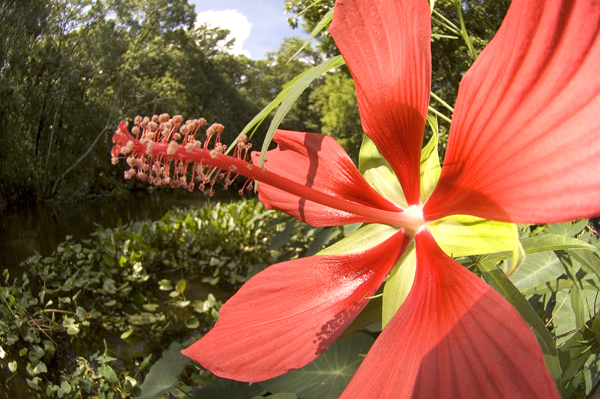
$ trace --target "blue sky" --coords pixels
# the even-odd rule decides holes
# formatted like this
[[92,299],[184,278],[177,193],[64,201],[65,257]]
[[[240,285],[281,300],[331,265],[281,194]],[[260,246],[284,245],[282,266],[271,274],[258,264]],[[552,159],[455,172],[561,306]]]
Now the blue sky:
[[195,6],[195,11],[199,14],[198,21],[204,22],[210,20],[214,26],[230,29],[237,43],[232,52],[238,54],[243,54],[255,60],[266,58],[266,53],[277,50],[284,37],[299,36],[305,38],[309,37],[299,29],[293,29],[288,25],[287,18],[292,15],[283,13],[284,0],[187,0]]

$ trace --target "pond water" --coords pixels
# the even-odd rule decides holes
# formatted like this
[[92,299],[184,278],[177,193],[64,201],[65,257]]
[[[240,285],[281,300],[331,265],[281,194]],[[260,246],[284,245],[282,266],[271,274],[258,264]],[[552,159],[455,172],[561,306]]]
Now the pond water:
[[192,193],[183,190],[173,193],[136,193],[121,199],[105,199],[82,203],[66,204],[28,203],[10,204],[0,211],[0,270],[9,269],[12,276],[21,276],[20,263],[37,252],[44,256],[49,256],[68,235],[73,236],[75,240],[85,239],[100,226],[108,228],[117,226],[120,219],[124,223],[146,220],[158,220],[168,211],[174,207],[186,207],[197,206],[209,200],[208,195],[198,192]]

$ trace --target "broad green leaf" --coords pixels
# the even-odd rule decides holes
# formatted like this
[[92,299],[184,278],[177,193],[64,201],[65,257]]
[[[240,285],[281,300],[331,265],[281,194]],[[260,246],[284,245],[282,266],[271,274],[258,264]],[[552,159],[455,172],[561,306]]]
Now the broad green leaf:
[[399,231],[396,227],[379,224],[366,224],[347,237],[324,249],[316,255],[337,255],[361,252],[374,247],[386,240]]
[[[299,75],[287,84],[282,91],[273,102],[266,107],[257,117],[264,114],[263,120],[277,104],[281,104],[272,120],[267,133],[263,142],[259,164],[262,167],[266,153],[274,136],[276,130],[297,99],[312,82],[324,73],[328,71],[344,64],[345,62],[341,55],[329,59],[319,65],[308,70]],[[275,103],[275,104],[265,115],[265,111]],[[247,125],[242,134],[246,131]]]
[[[579,328],[586,329],[583,325],[582,320],[590,318],[599,311],[598,290],[592,289],[574,290],[572,283],[569,288],[556,292],[554,308],[552,312],[553,317],[552,322],[554,326],[553,334],[558,337],[556,339],[557,346],[563,343],[570,337],[569,332],[574,332]],[[586,288],[586,284],[582,287]]]
[[311,363],[297,370],[292,370],[285,374],[276,378],[257,383],[261,386],[271,392],[291,392],[303,399],[337,399],[346,387],[373,343],[374,339],[371,335],[363,332],[358,332],[345,339],[336,341],[327,350]]
[[245,382],[240,382],[232,380],[218,378],[215,382],[200,389],[192,393],[192,397],[195,399],[246,399],[250,397],[266,394],[265,389],[258,384],[252,384]]
[[408,206],[399,181],[389,164],[376,148],[375,144],[368,136],[364,135],[359,155],[359,170],[363,175],[367,182],[381,195],[385,198],[398,205],[404,207]]
[[428,225],[436,241],[445,252],[453,257],[458,257],[476,255],[504,251],[510,251],[511,257],[518,238],[517,226],[511,223],[492,221],[472,216],[462,215],[453,215],[433,222]]
[[568,254],[577,260],[585,267],[589,270],[594,272],[600,278],[600,258],[593,252],[589,250],[583,249],[574,249],[567,251]]
[[[596,252],[598,248],[583,241],[577,239],[555,234],[542,234],[542,235],[530,237],[520,240],[526,254],[548,251],[558,250],[579,249],[588,249]],[[514,254],[508,251],[489,255],[484,260],[486,264],[493,264],[505,259],[509,258]]]
[[577,276],[577,269],[579,269],[578,264],[574,264],[573,259],[563,250],[559,250],[554,252],[562,264],[566,273],[568,279],[571,281],[572,285],[570,292],[570,302],[575,321],[575,328],[581,329],[584,325],[586,319],[585,314],[584,301],[582,293],[583,288],[580,280]]
[[[532,289],[522,292],[524,295],[528,297],[535,294],[541,295],[550,293],[551,294],[555,293],[561,290],[568,289],[572,286],[572,282],[568,280],[564,279],[560,279],[556,281],[551,281],[544,284],[536,287]],[[600,291],[600,287],[597,281],[589,280],[583,280],[580,282],[583,290]]]
[[298,51],[292,56],[288,62],[295,58],[310,42],[314,37],[322,31],[325,27],[329,25],[332,19],[333,15],[334,8],[331,8],[323,17],[315,27],[310,35],[302,45]]
[[566,236],[573,237],[580,233],[588,224],[588,220],[586,219],[573,222],[566,222],[562,223],[550,224],[546,226],[546,232],[552,234],[557,234]]
[[111,366],[107,364],[102,364],[102,365],[98,367],[98,373],[105,379],[113,384],[118,382],[119,380],[117,375]]
[[179,352],[183,349],[181,344],[174,342],[162,353],[162,357],[151,367],[142,384],[140,385],[141,393],[136,399],[153,399],[160,395],[171,391],[178,384],[180,375],[185,367],[191,360]]
[[483,264],[478,264],[477,266],[484,280],[509,301],[512,305],[532,328],[542,349],[546,364],[554,380],[559,384],[561,376],[561,366],[558,359],[558,354],[553,337],[531,305],[512,283],[496,266],[488,267]]
[[383,329],[389,323],[407,297],[413,284],[416,270],[416,253],[414,245],[411,245],[399,260],[387,279],[383,292],[382,323]]
[[436,186],[441,172],[441,168],[438,151],[438,129],[437,118],[428,114],[427,119],[433,131],[433,135],[426,146],[423,149],[421,155],[420,171],[421,177],[421,199],[424,204],[432,193]]
[[529,255],[521,266],[510,278],[511,282],[522,292],[527,291],[545,283],[556,280],[564,273],[564,269],[561,263],[552,251],[546,251],[548,252],[536,253]]

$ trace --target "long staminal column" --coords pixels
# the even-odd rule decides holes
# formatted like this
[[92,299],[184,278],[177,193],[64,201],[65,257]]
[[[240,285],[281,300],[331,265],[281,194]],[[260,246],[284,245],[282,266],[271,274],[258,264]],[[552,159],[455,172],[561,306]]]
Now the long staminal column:
[[[139,178],[145,178],[145,171],[154,169],[169,176],[170,162],[175,162],[175,174],[182,175],[191,163],[193,173],[199,174],[204,182],[214,186],[216,178],[226,175],[228,180],[231,173],[242,175],[248,178],[277,188],[302,198],[333,208],[371,219],[375,222],[407,228],[409,233],[417,231],[423,224],[420,209],[399,210],[399,212],[391,212],[359,204],[340,197],[332,196],[303,185],[272,172],[264,168],[260,168],[245,160],[240,154],[248,152],[240,150],[235,152],[236,156],[229,156],[224,154],[225,146],[217,142],[212,150],[199,146],[190,146],[188,142],[179,144],[174,141],[164,142],[144,139],[144,135],[139,139],[131,135],[127,129],[127,123],[123,121],[120,125],[113,138],[115,145],[112,152],[114,163],[120,155],[125,156],[130,153],[128,162],[133,170],[135,165],[142,170],[141,177],[139,172],[135,175]],[[134,171],[128,176],[126,171],[126,177],[133,177]]]

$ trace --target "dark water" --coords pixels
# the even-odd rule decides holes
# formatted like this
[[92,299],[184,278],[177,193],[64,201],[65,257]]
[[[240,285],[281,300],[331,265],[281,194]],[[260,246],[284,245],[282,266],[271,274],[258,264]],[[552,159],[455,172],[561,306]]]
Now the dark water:
[[48,257],[69,234],[77,240],[86,238],[99,227],[116,227],[120,218],[123,223],[146,220],[157,220],[175,206],[182,207],[198,206],[209,199],[204,193],[190,193],[183,190],[173,194],[155,193],[151,194],[145,193],[132,194],[122,199],[106,199],[82,203],[62,204],[29,203],[8,205],[0,211],[0,270],[9,269],[12,276],[19,276],[23,272],[18,265],[36,252]]

